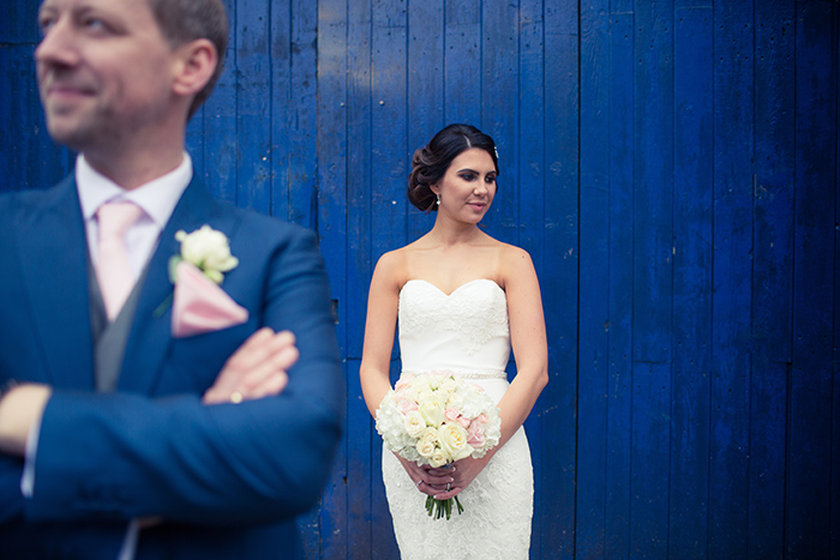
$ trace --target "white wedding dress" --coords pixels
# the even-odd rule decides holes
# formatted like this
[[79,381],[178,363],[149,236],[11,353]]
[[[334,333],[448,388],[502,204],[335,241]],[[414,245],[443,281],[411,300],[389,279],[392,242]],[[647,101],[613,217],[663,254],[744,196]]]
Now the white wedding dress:
[[[454,509],[450,520],[429,518],[424,506],[426,496],[417,489],[394,454],[384,449],[382,461],[383,477],[397,541],[403,560],[427,560],[441,558],[460,560],[528,560],[533,500],[533,479],[529,448],[524,431],[521,427],[459,496],[465,511],[459,516]],[[505,371],[510,351],[509,325],[505,292],[491,279],[477,279],[463,285],[448,295],[425,280],[410,280],[402,288],[399,298],[399,340],[403,373],[419,374],[432,371],[447,371],[463,376],[480,385],[498,402],[508,386]]]

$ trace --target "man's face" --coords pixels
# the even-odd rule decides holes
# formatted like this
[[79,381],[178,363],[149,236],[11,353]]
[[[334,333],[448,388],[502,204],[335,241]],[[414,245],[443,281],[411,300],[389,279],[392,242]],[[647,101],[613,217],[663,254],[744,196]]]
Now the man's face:
[[38,16],[43,38],[35,52],[39,88],[50,134],[57,141],[79,151],[106,146],[112,147],[139,130],[155,126],[171,108],[173,95],[171,87],[172,73],[176,59],[174,52],[162,35],[146,0],[44,0]]

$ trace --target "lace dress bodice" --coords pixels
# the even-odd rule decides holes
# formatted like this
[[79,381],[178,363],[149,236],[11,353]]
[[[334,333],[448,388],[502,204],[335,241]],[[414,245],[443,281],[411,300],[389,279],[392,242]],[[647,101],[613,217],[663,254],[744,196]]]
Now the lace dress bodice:
[[503,377],[510,353],[509,325],[505,293],[493,280],[477,279],[460,286],[449,295],[425,280],[409,280],[399,294],[399,339],[403,372],[418,373],[435,370],[446,370],[472,377]]
[[[382,463],[383,477],[396,537],[403,560],[427,560],[433,558],[450,558],[460,560],[528,560],[533,497],[533,477],[527,440],[521,427],[458,497],[466,509],[462,515],[453,514],[450,520],[436,520],[427,516],[424,506],[426,495],[419,492],[397,459],[387,450],[383,452]],[[479,279],[466,283],[448,295],[426,280],[410,280],[402,288],[399,298],[399,340],[403,373],[419,374],[436,371],[448,371],[481,385],[498,403],[508,386],[505,371],[510,352],[510,339],[506,296],[504,290],[490,279]]]

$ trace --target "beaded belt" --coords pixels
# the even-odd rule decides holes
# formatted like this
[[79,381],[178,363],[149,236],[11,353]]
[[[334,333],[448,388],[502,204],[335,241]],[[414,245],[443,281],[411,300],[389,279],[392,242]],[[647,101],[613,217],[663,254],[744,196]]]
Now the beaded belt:
[[448,368],[440,369],[420,371],[415,371],[403,370],[401,375],[413,375],[417,376],[430,373],[439,374],[451,374],[457,377],[465,379],[498,379],[507,380],[507,374],[505,370],[491,369]]

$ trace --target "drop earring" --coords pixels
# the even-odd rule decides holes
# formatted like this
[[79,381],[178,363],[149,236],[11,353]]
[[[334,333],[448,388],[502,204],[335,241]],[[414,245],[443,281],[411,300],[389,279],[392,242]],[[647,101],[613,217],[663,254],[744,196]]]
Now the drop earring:
[[439,206],[440,204],[440,195],[436,193],[436,205]]

